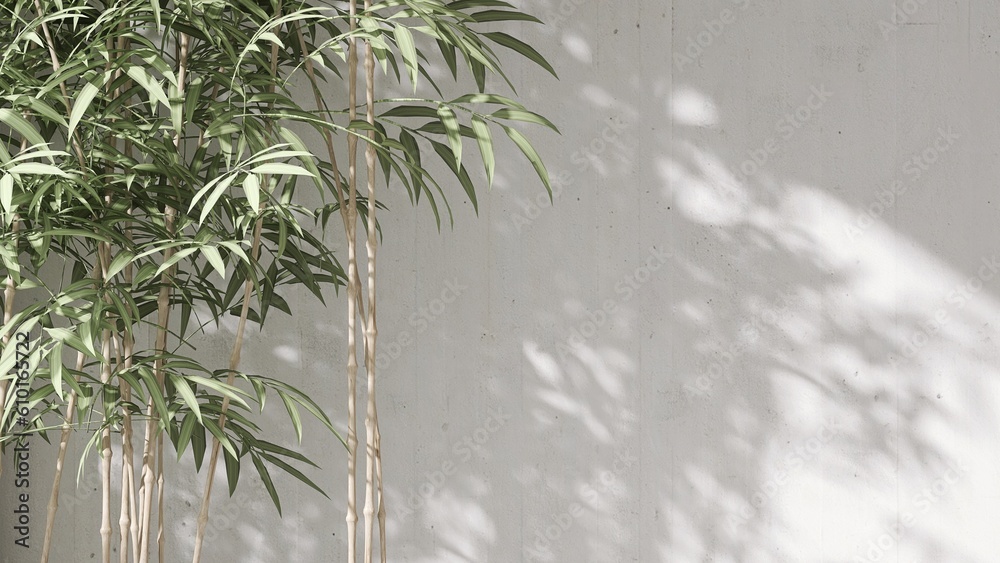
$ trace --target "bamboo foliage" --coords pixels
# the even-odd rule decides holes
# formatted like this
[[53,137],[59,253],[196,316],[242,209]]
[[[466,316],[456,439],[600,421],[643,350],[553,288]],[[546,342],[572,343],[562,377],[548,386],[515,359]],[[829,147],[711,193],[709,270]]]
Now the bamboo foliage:
[[[171,497],[168,455],[191,459],[197,471],[206,468],[192,561],[201,561],[214,478],[220,455],[231,495],[245,466],[251,467],[281,514],[281,500],[271,472],[280,470],[325,496],[308,474],[316,464],[296,449],[269,440],[256,420],[269,395],[278,397],[300,442],[303,436],[302,409],[330,431],[346,449],[348,559],[357,561],[358,355],[362,353],[366,378],[363,558],[373,559],[377,521],[380,561],[386,561],[386,516],[376,394],[377,185],[405,190],[412,204],[428,206],[438,225],[454,221],[449,200],[458,194],[478,210],[477,186],[462,154],[466,139],[478,147],[486,187],[495,180],[494,131],[503,131],[549,188],[545,165],[521,129],[525,125],[555,126],[510,97],[486,90],[489,84],[510,85],[500,55],[521,57],[553,70],[535,49],[497,27],[538,20],[502,0],[182,0],[16,0],[0,5],[0,275],[4,278],[4,320],[0,332],[0,448],[14,440],[15,425],[41,433],[59,428],[59,447],[43,545],[43,563],[52,551],[65,458],[71,440],[82,440],[78,474],[96,457],[101,462],[101,561],[140,562],[167,559],[165,508]],[[303,291],[325,304],[331,289],[347,288],[347,418],[342,438],[325,408],[281,378],[244,370],[240,360],[246,329],[262,327],[271,311],[290,313],[289,292]],[[9,391],[16,354],[8,343],[15,331],[30,331],[36,366],[26,406]],[[220,366],[194,352],[199,338],[229,315],[237,321],[229,362]],[[339,213],[345,238],[325,243],[332,215]],[[358,218],[365,232],[366,285],[359,270]],[[112,444],[119,440],[122,472],[111,474]],[[318,134],[324,150],[316,151],[302,139],[302,130]],[[444,90],[474,84],[472,92],[445,97]],[[446,71],[448,83],[437,84],[432,64]],[[311,91],[304,98],[292,84],[300,79]],[[411,88],[410,97],[377,96]],[[347,252],[346,267],[335,257],[337,247]],[[364,145],[364,166],[358,168],[358,145]],[[112,489],[122,498],[113,508]]]

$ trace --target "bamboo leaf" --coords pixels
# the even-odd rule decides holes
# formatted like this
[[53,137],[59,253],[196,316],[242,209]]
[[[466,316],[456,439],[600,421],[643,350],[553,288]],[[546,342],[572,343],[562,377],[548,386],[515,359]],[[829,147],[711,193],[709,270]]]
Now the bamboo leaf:
[[279,390],[277,392],[285,406],[296,433],[300,445],[302,441],[302,424],[300,414],[292,401],[285,393]]
[[63,386],[62,386],[64,374],[62,359],[63,347],[63,342],[56,342],[49,354],[48,358],[51,382],[56,394],[60,399],[64,399]]
[[546,59],[536,50],[531,46],[524,42],[506,33],[500,32],[487,32],[482,34],[491,39],[498,44],[515,51],[543,68],[555,77],[558,78],[556,71]]
[[308,170],[300,166],[286,163],[281,163],[273,162],[259,165],[249,171],[255,174],[291,175],[312,176],[313,174]]
[[0,177],[0,206],[5,214],[10,214],[12,210],[12,205],[14,181],[13,177],[8,173]]
[[419,63],[417,52],[411,32],[405,26],[397,25],[394,30],[395,37],[403,57],[404,63],[407,68],[413,91],[416,92],[418,75]]
[[201,251],[211,265],[222,279],[226,279],[226,270],[224,262],[217,248],[208,245],[201,247]]
[[224,459],[226,468],[227,480],[229,488],[229,493],[231,497],[233,495],[237,487],[240,475],[240,462],[239,457],[233,455],[227,450],[224,454]]
[[28,141],[32,145],[46,145],[45,140],[33,126],[18,113],[8,108],[0,108],[0,121],[6,124]]
[[171,374],[170,380],[181,396],[185,403],[197,419],[199,423],[203,423],[200,406],[194,392],[185,378],[179,375]]
[[56,166],[49,164],[34,162],[21,162],[7,169],[7,173],[14,174],[37,175],[49,175],[67,178],[70,176],[67,173]]
[[251,209],[255,211],[260,208],[260,182],[255,174],[248,174],[244,180],[243,185],[244,191]]
[[135,259],[135,254],[132,252],[127,250],[123,250],[118,252],[112,260],[107,271],[107,279],[111,279],[120,272]]
[[471,121],[471,127],[475,133],[487,176],[489,187],[492,187],[495,168],[495,160],[493,148],[492,134],[486,122],[476,114]]
[[185,416],[180,429],[175,447],[176,447],[178,458],[179,461],[190,442],[194,431],[198,423],[197,417],[192,413]]
[[444,104],[438,107],[437,113],[441,121],[445,128],[449,144],[455,157],[456,164],[460,165],[462,157],[462,144],[460,127],[456,116],[453,110]]
[[267,469],[263,462],[258,456],[251,453],[251,457],[259,475],[266,489],[280,516],[281,514],[281,509],[280,500]]
[[558,129],[551,121],[536,113],[525,110],[513,108],[503,108],[493,112],[492,117],[499,119],[505,119],[531,123],[539,124],[549,128],[558,133]]
[[503,128],[510,139],[514,142],[529,161],[542,181],[551,199],[552,197],[552,190],[547,170],[541,158],[528,139],[517,130],[507,126],[503,126]]
[[99,87],[92,83],[88,82],[83,87],[77,95],[73,105],[73,109],[70,118],[67,135],[68,137],[72,137],[79,122],[87,113],[90,108],[90,104],[99,91]]

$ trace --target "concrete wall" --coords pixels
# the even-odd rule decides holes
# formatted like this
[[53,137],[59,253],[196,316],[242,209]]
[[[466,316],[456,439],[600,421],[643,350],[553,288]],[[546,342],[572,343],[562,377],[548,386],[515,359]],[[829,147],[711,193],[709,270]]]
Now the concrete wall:
[[[539,0],[528,8],[553,25],[522,29],[561,71],[558,83],[533,66],[512,68],[526,102],[557,122],[565,135],[534,135],[560,186],[551,208],[528,167],[509,149],[496,185],[475,217],[469,204],[457,205],[456,229],[438,234],[427,207],[411,210],[399,190],[390,197],[381,257],[381,340],[385,357],[380,392],[391,562],[733,562],[814,561],[987,562],[998,552],[997,418],[1000,328],[998,156],[1000,152],[1000,17],[995,3],[984,0],[752,0],[664,1]],[[344,450],[312,424],[303,449],[326,469],[312,474],[331,492],[330,502],[288,478],[276,479],[286,501],[280,521],[250,470],[233,499],[227,499],[220,473],[214,534],[207,561],[344,561]],[[300,295],[298,313],[251,337],[244,358],[247,369],[289,371],[344,427],[343,297],[321,312]],[[91,500],[61,511],[55,562],[90,561],[99,556],[95,460],[76,494]],[[170,561],[188,561],[201,482],[185,459],[173,473],[168,503]],[[32,543],[40,543],[50,459],[38,439],[32,466]],[[0,557],[4,563],[36,561],[38,551],[12,547],[12,471],[3,476]],[[201,350],[228,355],[231,327],[226,327]]]

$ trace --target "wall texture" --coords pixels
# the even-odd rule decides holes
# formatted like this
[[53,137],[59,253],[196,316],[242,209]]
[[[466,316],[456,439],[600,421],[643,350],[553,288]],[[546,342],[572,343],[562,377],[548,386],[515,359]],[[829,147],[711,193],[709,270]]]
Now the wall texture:
[[[477,219],[468,203],[457,205],[456,228],[438,234],[428,208],[411,209],[400,189],[389,196],[381,255],[381,409],[391,562],[749,562],[880,561],[958,563],[995,561],[998,548],[997,410],[1000,369],[1000,193],[996,191],[1000,142],[1000,13],[988,0],[707,0],[669,1],[538,0],[527,7],[552,25],[520,28],[560,70],[560,82],[531,66],[512,68],[526,102],[557,122],[564,135],[534,135],[557,183],[554,207],[512,149]],[[311,473],[331,494],[330,502],[290,479],[277,478],[286,513],[280,520],[251,470],[232,499],[217,493],[207,562],[344,561],[344,451],[314,423],[302,447],[326,469]],[[324,312],[304,306],[250,339],[244,357],[247,370],[290,372],[345,426],[343,297]],[[54,562],[90,561],[99,556],[96,459],[91,461],[76,493],[67,475]],[[15,547],[13,470],[0,482],[0,562],[36,562],[51,471],[51,448],[32,440],[31,549]],[[169,561],[189,561],[200,483],[187,458],[168,470],[193,486],[169,491]],[[222,327],[201,351],[227,356],[232,327]]]

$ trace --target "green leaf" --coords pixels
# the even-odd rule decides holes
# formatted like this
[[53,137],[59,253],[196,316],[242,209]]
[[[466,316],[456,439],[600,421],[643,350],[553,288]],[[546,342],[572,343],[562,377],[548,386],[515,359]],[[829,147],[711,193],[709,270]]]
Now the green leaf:
[[250,454],[259,475],[267,490],[280,516],[281,514],[281,509],[280,500],[274,486],[270,475],[262,460],[256,454]]
[[536,23],[543,23],[539,19],[532,15],[517,11],[499,10],[487,10],[471,14],[471,17],[477,22],[481,23],[507,21],[526,21]]
[[181,396],[185,403],[197,419],[199,423],[203,423],[200,406],[194,392],[184,377],[175,374],[171,374],[170,379]]
[[297,435],[300,444],[302,441],[302,424],[300,414],[289,397],[282,391],[278,390],[277,392],[285,406]]
[[216,421],[210,418],[204,418],[202,421],[202,425],[218,440],[225,450],[235,456],[238,455],[233,445],[227,436],[217,423]]
[[269,454],[261,453],[261,457],[267,460],[278,467],[321,494],[328,499],[330,497],[317,485],[304,474],[293,466],[277,457]]
[[403,57],[404,62],[408,70],[409,76],[414,92],[416,92],[419,67],[419,62],[417,52],[412,35],[409,29],[401,25],[397,25],[394,30],[395,37]]
[[48,357],[51,381],[56,394],[60,399],[64,399],[63,388],[62,386],[64,374],[62,359],[63,344],[61,341],[55,343],[50,352]]
[[234,494],[240,477],[240,461],[238,457],[229,453],[228,449],[224,454],[224,458],[230,497]]
[[4,174],[0,179],[0,207],[2,207],[4,213],[10,213],[12,209],[12,205],[14,181],[13,177],[9,174]]
[[7,172],[13,174],[38,175],[50,175],[68,178],[68,174],[54,165],[34,162],[21,162],[7,169]]
[[179,461],[191,440],[194,431],[198,424],[197,418],[193,413],[186,416],[185,417],[181,426],[175,448],[176,446]]
[[151,102],[155,101],[170,109],[171,104],[167,95],[158,81],[154,79],[139,66],[130,66],[127,71],[127,75],[130,77],[146,91]]
[[8,108],[0,108],[0,121],[6,124],[28,141],[32,145],[45,145],[46,143],[44,139],[32,125],[26,120],[19,113]]
[[120,272],[135,259],[135,255],[132,251],[123,250],[118,252],[110,264],[107,273],[107,279],[111,279]]
[[482,34],[491,39],[498,44],[515,51],[543,68],[558,79],[557,73],[547,60],[536,50],[531,46],[516,38],[506,33],[500,32],[487,32]]
[[100,90],[95,84],[88,82],[83,87],[77,95],[73,103],[73,109],[70,118],[67,136],[72,137],[78,124],[89,109],[92,101]]
[[314,176],[310,171],[300,166],[286,163],[279,163],[273,162],[259,165],[249,171],[255,174],[293,175],[308,176]]
[[503,108],[493,112],[492,117],[499,119],[505,119],[531,123],[539,124],[549,128],[558,133],[560,132],[553,123],[539,114],[527,110],[508,108]]
[[210,183],[200,190],[190,205],[189,211],[194,208],[203,194],[208,193],[202,212],[198,221],[203,224],[205,220],[212,212],[216,203],[229,186],[236,180],[236,174],[228,174],[220,180],[214,183]]
[[551,199],[552,197],[552,190],[547,170],[542,160],[527,138],[517,130],[507,126],[502,126],[508,136],[519,148],[533,166],[537,174],[542,181]]
[[449,144],[455,157],[456,164],[460,165],[462,157],[462,144],[460,127],[456,116],[453,110],[444,104],[438,107],[437,113],[441,121],[445,128]]
[[226,272],[225,265],[220,253],[216,247],[209,246],[205,246],[201,247],[201,252],[219,275],[222,279],[226,279]]
[[255,211],[259,210],[260,206],[260,182],[255,174],[248,174],[244,180],[243,185],[244,191],[251,209]]
[[495,158],[493,150],[493,144],[491,131],[487,123],[477,115],[474,115],[471,121],[471,127],[475,133],[484,164],[488,180],[488,185],[492,188],[495,166]]

